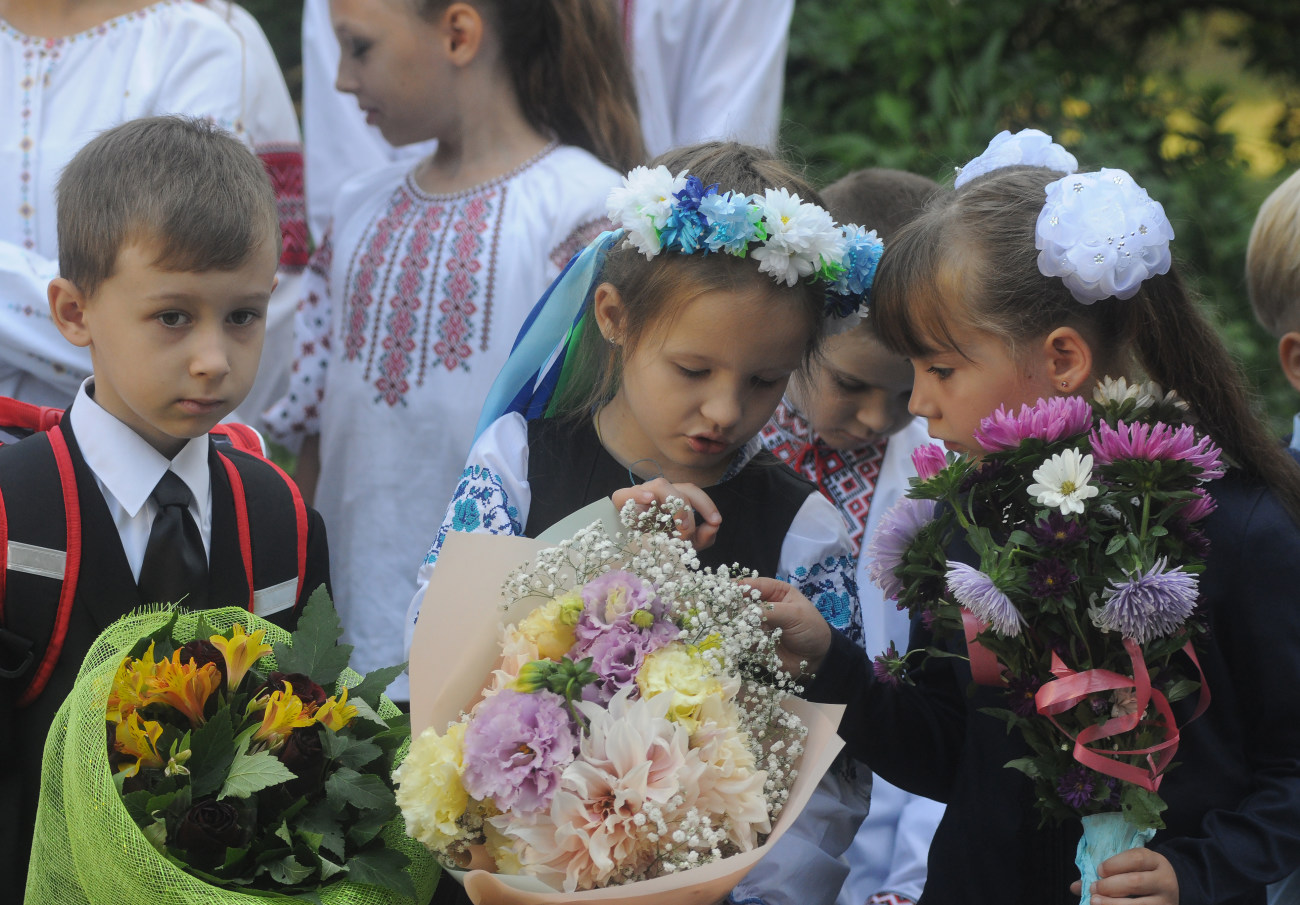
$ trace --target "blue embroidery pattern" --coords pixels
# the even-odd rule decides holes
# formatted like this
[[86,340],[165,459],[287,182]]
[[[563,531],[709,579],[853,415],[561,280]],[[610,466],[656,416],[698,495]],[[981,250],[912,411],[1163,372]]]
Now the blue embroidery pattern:
[[519,536],[524,532],[517,508],[511,505],[499,478],[494,472],[482,466],[472,465],[465,469],[453,497],[452,504],[425,559],[426,564],[434,564],[449,531]]
[[793,584],[813,603],[832,626],[842,631],[852,640],[860,646],[864,643],[864,633],[858,601],[858,594],[853,561],[846,555],[828,557],[810,567],[799,566],[791,576],[776,576]]

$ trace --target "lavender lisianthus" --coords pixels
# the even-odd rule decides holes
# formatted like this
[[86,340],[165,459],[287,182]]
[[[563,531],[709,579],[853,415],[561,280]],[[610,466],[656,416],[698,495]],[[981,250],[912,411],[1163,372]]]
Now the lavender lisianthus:
[[867,546],[866,553],[870,578],[883,592],[887,599],[896,599],[903,590],[902,581],[895,575],[895,571],[902,563],[909,548],[920,531],[934,519],[937,504],[931,500],[921,500],[903,497],[886,511]]
[[464,766],[462,781],[466,790],[475,798],[492,800],[501,811],[531,812],[548,807],[557,788],[564,768],[573,761],[579,739],[563,697],[548,691],[529,693],[504,690],[483,701],[466,728],[463,744]]
[[575,655],[582,658],[592,657],[591,671],[599,676],[598,680],[583,688],[583,699],[606,704],[623,688],[635,685],[635,678],[647,655],[665,646],[680,634],[678,627],[666,620],[659,620],[647,629],[640,629],[630,621],[621,621],[604,627],[604,630],[589,635],[575,644]]
[[946,579],[948,588],[958,603],[970,611],[976,618],[989,625],[998,633],[1008,637],[1017,637],[1025,620],[1007,595],[999,589],[991,577],[983,572],[963,563],[953,563],[947,568]]
[[1038,400],[1033,406],[1022,405],[1018,413],[1013,414],[1002,406],[981,421],[973,437],[988,453],[1016,448],[1026,439],[1036,439],[1050,443],[1083,433],[1092,424],[1092,408],[1085,398],[1074,396],[1064,396]]
[[1180,629],[1195,608],[1198,590],[1197,577],[1182,570],[1181,566],[1170,569],[1166,558],[1161,558],[1146,572],[1136,571],[1126,574],[1126,582],[1111,581],[1111,587],[1103,592],[1104,604],[1093,616],[1094,624],[1105,630],[1114,631],[1141,644],[1172,634]]
[[635,611],[643,610],[656,620],[664,618],[667,613],[667,604],[656,595],[652,587],[640,578],[624,570],[613,570],[593,578],[584,585],[580,592],[584,605],[576,630],[579,639],[601,630],[603,626],[631,619]]
[[1183,460],[1199,469],[1201,479],[1207,481],[1223,477],[1225,473],[1220,451],[1209,437],[1198,438],[1190,424],[1175,428],[1163,422],[1154,424],[1140,423],[1129,424],[1121,421],[1113,428],[1102,422],[1089,436],[1096,464],[1103,465],[1126,459],[1149,460]]

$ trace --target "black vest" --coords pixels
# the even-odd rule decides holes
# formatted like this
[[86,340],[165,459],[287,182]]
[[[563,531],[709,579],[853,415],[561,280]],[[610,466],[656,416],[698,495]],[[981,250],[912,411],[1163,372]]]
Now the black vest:
[[[761,451],[732,478],[704,489],[722,514],[722,525],[713,545],[698,554],[703,567],[738,564],[766,576],[775,576],[784,539],[794,518],[815,485],[796,474],[767,450]],[[528,479],[532,495],[525,535],[533,538],[561,519],[587,505],[637,483],[625,467],[603,448],[589,419],[578,423],[567,419],[545,418],[528,422]]]

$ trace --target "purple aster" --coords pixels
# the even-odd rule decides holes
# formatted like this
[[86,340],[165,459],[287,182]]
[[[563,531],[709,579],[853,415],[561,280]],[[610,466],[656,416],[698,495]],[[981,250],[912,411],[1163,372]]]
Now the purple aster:
[[966,475],[961,484],[961,492],[969,492],[979,485],[988,482],[997,482],[1012,471],[1008,465],[1002,460],[986,460],[973,471]]
[[1091,771],[1082,766],[1075,766],[1061,776],[1057,784],[1056,791],[1064,803],[1071,807],[1080,810],[1092,802],[1095,786],[1095,780]]
[[997,633],[1009,637],[1018,637],[1024,620],[1010,599],[996,585],[990,576],[963,563],[954,563],[947,569],[946,578],[948,588],[958,603],[967,609],[981,621],[991,626]]
[[1038,400],[1033,407],[1022,405],[1019,412],[1013,415],[1001,406],[992,414],[982,420],[973,438],[987,451],[992,452],[1012,449],[1031,438],[1050,443],[1085,432],[1092,423],[1092,408],[1085,398],[1074,396],[1064,396]]
[[1062,549],[1084,541],[1088,534],[1083,525],[1072,519],[1066,518],[1057,511],[1052,511],[1046,519],[1039,519],[1029,530],[1031,537],[1041,546],[1051,549]]
[[899,676],[895,670],[901,670],[903,664],[892,640],[885,651],[874,658],[873,663],[873,673],[877,681],[896,688],[901,684]]
[[534,694],[505,690],[483,701],[469,723],[463,740],[464,766],[462,781],[467,791],[477,799],[492,799],[500,810],[530,812],[548,807],[559,784],[562,771],[574,758],[578,745],[578,737],[563,697],[545,690]]
[[1172,536],[1184,544],[1187,554],[1196,559],[1205,560],[1208,556],[1211,544],[1206,534],[1198,528],[1179,518],[1174,518],[1167,525]]
[[1167,569],[1167,558],[1160,558],[1148,572],[1126,573],[1127,580],[1123,582],[1111,581],[1111,587],[1102,593],[1106,603],[1094,619],[1096,625],[1104,630],[1115,631],[1142,644],[1177,632],[1193,611],[1197,598],[1197,578],[1178,567]]
[[1054,558],[1046,558],[1031,565],[1028,570],[1028,580],[1031,594],[1038,598],[1048,598],[1059,600],[1064,596],[1070,585],[1077,581],[1077,577],[1061,560]]
[[931,500],[922,500],[902,497],[884,513],[866,548],[866,553],[870,578],[883,592],[886,599],[896,599],[903,590],[903,583],[894,573],[903,562],[908,550],[919,532],[934,519],[937,504]]
[[1197,438],[1191,425],[1182,425],[1176,429],[1165,423],[1148,424],[1142,423],[1128,424],[1122,421],[1114,428],[1102,422],[1089,436],[1096,465],[1104,465],[1127,459],[1154,461],[1159,460],[1183,460],[1196,467],[1202,480],[1210,480],[1223,477],[1225,473],[1219,448],[1207,437]]
[[1010,709],[1019,716],[1027,718],[1037,715],[1036,693],[1041,686],[1041,679],[1035,675],[1016,675],[1007,679],[1006,692]]
[[929,480],[941,472],[947,465],[946,455],[943,450],[939,447],[926,443],[915,448],[911,457],[912,463],[918,475],[922,481]]

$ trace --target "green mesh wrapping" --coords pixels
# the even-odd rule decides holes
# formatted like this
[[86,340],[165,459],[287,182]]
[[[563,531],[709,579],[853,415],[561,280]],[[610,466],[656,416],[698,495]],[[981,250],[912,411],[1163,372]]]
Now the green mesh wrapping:
[[[49,733],[43,757],[41,788],[25,905],[229,905],[301,898],[259,891],[235,891],[216,887],[188,875],[157,852],[130,818],[110,775],[105,727],[107,700],[117,667],[137,641],[164,626],[171,614],[166,609],[134,613],[114,623],[98,638],[84,660],[71,694],[59,709]],[[428,902],[441,871],[425,848],[406,835],[400,816],[386,827],[381,838],[411,859],[407,870],[417,891],[419,905]],[[343,881],[321,887],[320,900],[326,905],[410,905],[411,899],[385,889]],[[239,621],[249,633],[263,628],[266,643],[288,642],[290,633],[238,607],[203,611],[202,615],[214,630],[223,633]],[[180,641],[193,640],[198,614],[182,613],[173,632]],[[340,678],[340,685],[355,686],[362,677],[348,669]],[[385,717],[397,715],[397,709],[385,699],[379,714]],[[270,654],[258,668],[274,668],[274,654]],[[398,763],[405,756],[409,741],[397,753]]]

